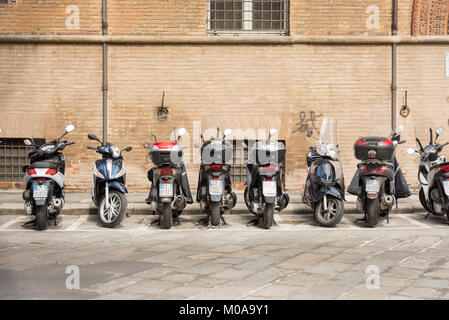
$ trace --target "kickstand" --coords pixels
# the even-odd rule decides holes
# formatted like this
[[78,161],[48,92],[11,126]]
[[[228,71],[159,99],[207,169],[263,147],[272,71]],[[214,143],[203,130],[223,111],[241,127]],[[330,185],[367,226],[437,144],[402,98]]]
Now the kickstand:
[[225,217],[221,216],[221,219],[223,223],[223,225],[226,225],[227,223],[224,218]]
[[208,225],[209,221],[209,215],[208,217],[202,218],[195,223],[195,225],[203,224],[204,225]]
[[32,220],[28,221],[22,224],[22,227],[24,227],[32,224],[35,225],[35,220]]
[[427,214],[423,219],[424,220],[426,220],[430,215],[429,211]]
[[159,217],[158,219],[154,220],[149,223],[149,227],[153,226],[152,225],[157,223],[159,226],[161,224],[161,220]]
[[259,222],[259,217],[257,216],[258,217],[252,220],[247,223],[247,227],[252,226],[250,225],[257,226]]

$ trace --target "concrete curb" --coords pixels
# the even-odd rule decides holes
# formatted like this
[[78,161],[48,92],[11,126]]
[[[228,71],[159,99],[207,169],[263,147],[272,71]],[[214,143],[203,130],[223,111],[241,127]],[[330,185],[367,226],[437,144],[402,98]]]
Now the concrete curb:
[[[97,215],[97,208],[93,205],[95,204],[81,203],[76,204],[71,203],[64,205],[63,212],[64,215]],[[24,204],[12,203],[10,204],[0,204],[0,215],[24,215]],[[127,215],[148,215],[153,213],[150,208],[146,203],[128,203]],[[278,214],[312,214],[312,209],[304,204],[300,203],[290,203],[288,207]],[[412,213],[425,210],[421,206],[410,203],[399,203],[397,212],[401,214],[408,213]],[[184,215],[189,215],[202,214],[198,204],[194,203],[186,207],[183,212]],[[225,214],[246,214],[250,213],[245,204],[243,203],[238,203],[234,209]],[[345,205],[345,214],[360,214],[361,212],[357,210],[355,203],[347,202]],[[396,209],[394,207],[392,213],[396,213]]]

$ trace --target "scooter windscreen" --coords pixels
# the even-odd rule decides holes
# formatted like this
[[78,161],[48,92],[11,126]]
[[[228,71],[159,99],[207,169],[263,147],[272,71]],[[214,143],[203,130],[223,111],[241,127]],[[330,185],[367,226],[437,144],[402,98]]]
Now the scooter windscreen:
[[343,158],[341,153],[339,150],[338,145],[337,122],[333,118],[329,117],[325,117],[322,121],[319,133],[319,138],[317,142],[317,152],[322,156],[330,157],[331,159],[341,161],[339,162],[343,163]]

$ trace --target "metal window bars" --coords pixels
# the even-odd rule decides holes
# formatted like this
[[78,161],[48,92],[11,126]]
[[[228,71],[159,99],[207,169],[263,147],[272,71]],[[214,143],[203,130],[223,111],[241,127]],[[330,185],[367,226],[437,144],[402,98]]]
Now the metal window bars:
[[288,34],[289,26],[289,0],[207,0],[207,25],[208,33],[213,34],[227,33],[236,34],[242,33],[255,34],[275,34],[284,35]]
[[[233,163],[231,169],[231,182],[233,185],[245,183],[246,181],[246,160],[248,160],[248,151],[256,142],[256,140],[248,140],[233,140]],[[281,169],[281,177],[282,187],[285,188],[285,159],[280,165]],[[281,142],[285,144],[285,140],[278,140]]]
[[[1,138],[2,143],[0,143],[0,182],[19,182],[23,181],[23,174],[22,167],[29,164],[28,153],[34,149],[34,147],[25,145],[22,138]],[[33,139],[39,145],[46,141],[43,139]]]

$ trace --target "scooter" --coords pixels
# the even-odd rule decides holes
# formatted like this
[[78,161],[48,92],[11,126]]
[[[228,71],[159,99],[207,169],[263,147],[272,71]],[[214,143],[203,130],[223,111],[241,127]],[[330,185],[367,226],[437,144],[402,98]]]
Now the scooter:
[[437,141],[443,130],[441,126],[436,129],[435,142],[433,140],[433,133],[430,127],[430,140],[428,145],[424,147],[419,139],[415,138],[420,150],[416,150],[410,147],[406,152],[410,155],[416,153],[420,154],[421,160],[418,167],[418,178],[420,185],[419,198],[422,205],[428,212],[437,215],[446,215],[449,221],[449,162],[447,162],[445,156],[439,156],[439,154],[445,146],[449,144],[449,141],[440,145]]
[[[225,141],[225,137],[231,133],[231,129],[226,129],[222,137],[220,137],[220,131],[218,127],[216,137],[206,141],[201,133],[201,163],[197,191],[197,201],[199,202],[201,211],[208,214],[208,218],[199,220],[204,222],[209,226],[216,227],[220,226],[221,222],[226,223],[222,215],[225,211],[230,210],[237,204],[237,198],[235,194],[232,190],[230,175],[233,152],[233,146],[229,141]],[[199,148],[199,144],[194,146]]]
[[[336,135],[334,135],[334,123],[332,118],[324,118],[319,132],[320,134],[316,147],[311,147],[307,155],[308,174],[302,201],[314,210],[314,220],[324,227],[334,227],[340,222],[344,214],[344,202],[345,198],[344,194],[345,190],[343,171],[340,159],[340,151],[338,148],[338,144],[334,144],[336,139]],[[306,135],[313,138],[313,130],[309,130]]]
[[145,200],[151,207],[152,211],[159,213],[159,218],[149,224],[159,223],[165,229],[170,229],[175,221],[178,225],[180,222],[179,217],[188,202],[192,204],[192,201],[185,168],[182,159],[183,153],[182,148],[178,143],[186,132],[184,128],[177,130],[177,136],[175,131],[175,141],[158,142],[153,134],[154,143],[144,142],[144,148],[149,149],[148,155],[155,166],[148,171],[148,180],[152,183],[149,197]]
[[21,196],[25,202],[25,210],[26,214],[34,215],[35,219],[23,224],[23,226],[33,224],[39,230],[43,230],[47,229],[49,220],[53,220],[56,227],[57,223],[56,218],[60,213],[64,205],[65,193],[64,195],[65,179],[65,158],[62,152],[66,146],[75,144],[74,142],[60,141],[64,136],[76,128],[72,125],[68,125],[65,129],[65,133],[57,139],[39,146],[35,145],[33,139],[25,139],[24,143],[29,146],[34,146],[35,150],[31,151],[28,155],[31,164],[23,167],[24,177],[24,181],[26,189]]
[[364,218],[357,220],[366,222],[371,228],[377,225],[380,217],[386,217],[389,224],[389,215],[394,204],[397,203],[397,199],[410,196],[410,191],[394,154],[397,146],[406,142],[400,140],[400,134],[403,130],[403,126],[398,126],[394,131],[390,139],[383,137],[362,137],[357,140],[354,145],[354,153],[356,158],[361,161],[357,166],[357,170],[347,191],[358,196],[357,203],[357,208],[365,214]]
[[279,212],[286,208],[289,202],[289,198],[288,194],[283,192],[281,181],[281,164],[284,160],[286,151],[285,146],[282,142],[279,142],[273,138],[277,133],[277,129],[271,129],[267,140],[257,142],[252,146],[247,163],[246,171],[247,175],[246,187],[244,193],[245,204],[250,211],[257,217],[248,223],[248,226],[252,224],[257,225],[261,222],[264,229],[270,229],[275,222],[273,216],[275,210]]
[[109,143],[105,144],[95,134],[88,134],[88,139],[99,142],[102,145],[95,147],[87,147],[88,149],[93,150],[102,155],[102,159],[95,161],[93,172],[92,200],[97,207],[97,211],[100,223],[105,227],[112,228],[120,224],[124,217],[127,207],[127,202],[126,195],[127,191],[126,184],[126,171],[122,154],[123,151],[130,152],[133,148],[129,146],[122,150],[118,147]]

